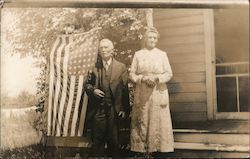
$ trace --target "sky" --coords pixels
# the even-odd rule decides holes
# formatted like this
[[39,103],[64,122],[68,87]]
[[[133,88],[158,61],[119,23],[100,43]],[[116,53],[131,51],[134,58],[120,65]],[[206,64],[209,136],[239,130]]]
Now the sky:
[[10,96],[14,96],[18,95],[21,91],[25,90],[33,94],[37,93],[36,92],[36,78],[39,74],[39,68],[35,67],[34,66],[35,59],[31,57],[20,58],[18,55],[11,56],[11,55],[2,53],[1,56],[1,93],[6,93]]
[[6,28],[10,28],[9,27],[13,28],[14,26],[13,32],[17,34],[21,31],[21,30],[15,27],[14,27],[17,20],[17,19],[18,18],[11,14],[11,9],[4,9],[1,13],[1,18],[2,22],[1,27],[1,93],[8,94],[8,95],[13,97],[17,95],[22,91],[27,91],[33,94],[37,93],[36,92],[36,80],[35,80],[39,73],[39,68],[35,67],[34,66],[35,59],[31,57],[20,58],[18,54],[16,52],[12,57],[10,52],[5,52],[5,50],[10,50],[7,48],[12,47],[10,43],[4,38]]

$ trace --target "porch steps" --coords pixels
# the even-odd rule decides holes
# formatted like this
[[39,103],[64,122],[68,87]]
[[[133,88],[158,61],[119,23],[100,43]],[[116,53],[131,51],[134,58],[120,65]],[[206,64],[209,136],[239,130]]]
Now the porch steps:
[[184,129],[175,129],[174,131],[175,147],[177,149],[183,149],[204,150],[224,151],[239,152],[249,152],[250,150],[249,148],[250,140],[249,134],[236,134],[228,132],[212,132],[208,130],[204,130]]
[[[178,157],[189,158],[250,158],[250,150],[249,146],[250,142],[249,126],[249,122],[219,121],[214,122],[216,123],[208,123],[203,124],[195,123],[184,123],[184,125],[180,124],[175,124],[174,135],[175,144],[174,142],[175,149],[174,153],[170,153],[170,156],[180,158]],[[48,137],[46,143],[47,146],[52,147],[54,146],[59,147],[73,147],[83,149],[90,150],[91,146],[91,142],[88,135],[88,137]],[[127,148],[128,148],[130,132],[129,129],[122,129],[121,132],[122,139],[121,143],[126,147],[124,150],[126,155],[129,155],[130,153]]]
[[[250,152],[249,143],[250,139],[249,138],[249,134],[241,134],[219,133],[213,133],[206,130],[205,130],[174,129],[174,136],[175,144],[174,142],[175,149],[186,150],[207,150],[216,151],[239,152]],[[91,142],[89,138],[79,137],[48,137],[46,143],[47,146],[71,147],[81,147],[90,148],[91,146]],[[123,142],[124,144],[129,143],[129,133],[130,132],[126,131],[121,132],[124,134],[125,138],[123,138]]]
[[174,135],[175,143],[175,152],[170,156],[177,157],[202,158],[250,158],[250,144],[249,121],[229,120],[219,120],[215,121],[201,122],[185,123],[187,122],[179,123],[175,123]]

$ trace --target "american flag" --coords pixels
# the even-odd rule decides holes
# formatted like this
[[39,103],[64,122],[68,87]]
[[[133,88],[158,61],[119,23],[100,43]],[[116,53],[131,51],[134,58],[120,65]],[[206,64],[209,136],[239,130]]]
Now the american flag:
[[52,48],[50,56],[50,68],[49,91],[48,113],[47,134],[49,136],[82,136],[83,132],[84,125],[87,105],[88,101],[88,97],[84,91],[84,82],[86,78],[88,70],[92,69],[96,61],[97,57],[99,40],[99,34],[100,28],[95,28],[87,32],[79,34],[63,35],[58,35],[56,40]]

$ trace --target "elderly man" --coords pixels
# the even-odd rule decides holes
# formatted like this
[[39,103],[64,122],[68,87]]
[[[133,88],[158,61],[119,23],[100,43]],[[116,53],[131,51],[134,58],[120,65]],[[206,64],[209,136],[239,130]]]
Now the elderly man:
[[125,110],[127,110],[129,98],[128,100],[127,74],[127,70],[125,65],[115,60],[112,56],[114,47],[112,42],[108,39],[102,39],[99,44],[100,58],[98,64],[98,60],[95,68],[89,75],[88,81],[86,87],[86,91],[89,97],[88,115],[90,116],[92,123],[92,128],[93,152],[95,156],[105,156],[105,143],[108,147],[108,156],[117,157],[119,152],[118,135],[118,120],[125,117]]

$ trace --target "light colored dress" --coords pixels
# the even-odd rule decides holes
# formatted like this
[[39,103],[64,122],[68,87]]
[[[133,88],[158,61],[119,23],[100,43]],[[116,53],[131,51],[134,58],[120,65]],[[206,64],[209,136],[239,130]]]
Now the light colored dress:
[[[143,49],[136,52],[133,59],[130,72],[130,79],[136,83],[136,89],[134,95],[134,103],[131,114],[131,151],[140,152],[145,152],[149,153],[158,151],[159,152],[172,152],[174,149],[174,141],[173,137],[172,124],[169,107],[169,97],[166,83],[170,80],[173,74],[167,56],[166,52],[160,50],[160,49],[155,48],[151,50]],[[144,75],[153,75],[158,76],[159,80],[155,87],[149,87],[143,82],[140,81]]]

